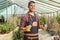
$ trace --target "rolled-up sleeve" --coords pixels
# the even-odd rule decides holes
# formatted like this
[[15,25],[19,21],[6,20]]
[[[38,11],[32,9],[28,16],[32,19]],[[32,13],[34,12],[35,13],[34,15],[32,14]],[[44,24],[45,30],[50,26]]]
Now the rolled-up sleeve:
[[25,27],[26,23],[26,20],[23,15],[21,18],[20,25],[20,27]]

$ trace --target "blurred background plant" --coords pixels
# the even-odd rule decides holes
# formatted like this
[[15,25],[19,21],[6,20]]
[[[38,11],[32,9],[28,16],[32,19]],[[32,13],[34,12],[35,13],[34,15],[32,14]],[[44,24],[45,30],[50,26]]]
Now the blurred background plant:
[[23,40],[24,35],[24,31],[23,30],[19,30],[18,28],[18,30],[13,32],[13,36],[14,40]]
[[15,28],[13,24],[3,23],[5,24],[0,24],[0,32],[1,34],[8,33],[16,28],[16,26]]
[[50,25],[49,28],[50,26],[49,33],[55,35],[59,35],[59,33],[58,33],[60,29],[60,14],[58,12],[58,15],[51,18],[50,23],[51,27]]
[[17,26],[17,16],[16,15],[12,15],[14,16],[10,16],[5,22],[5,20],[4,16],[1,16],[0,19],[0,34],[2,34],[9,33],[9,32],[14,30]]
[[40,23],[44,25],[45,23],[46,25],[47,19],[45,15],[44,15],[43,14],[40,18]]
[[42,15],[40,18],[40,29],[47,30],[47,19],[46,15]]
[[60,12],[57,16],[57,18],[56,18],[58,23],[60,24]]

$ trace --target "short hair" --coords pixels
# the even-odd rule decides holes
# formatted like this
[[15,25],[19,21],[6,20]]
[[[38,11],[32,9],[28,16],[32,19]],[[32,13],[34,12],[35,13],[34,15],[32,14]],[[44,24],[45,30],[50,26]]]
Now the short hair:
[[30,1],[28,4],[28,6],[32,3],[36,3],[34,1]]

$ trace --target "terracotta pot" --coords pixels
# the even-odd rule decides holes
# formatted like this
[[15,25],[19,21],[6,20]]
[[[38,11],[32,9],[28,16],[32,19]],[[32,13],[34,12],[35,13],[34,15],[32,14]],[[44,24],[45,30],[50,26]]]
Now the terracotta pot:
[[40,25],[40,29],[43,29],[43,25]]
[[0,36],[0,40],[13,40],[13,32],[6,33],[2,32],[1,32]]
[[2,31],[1,34],[5,34],[6,33]]

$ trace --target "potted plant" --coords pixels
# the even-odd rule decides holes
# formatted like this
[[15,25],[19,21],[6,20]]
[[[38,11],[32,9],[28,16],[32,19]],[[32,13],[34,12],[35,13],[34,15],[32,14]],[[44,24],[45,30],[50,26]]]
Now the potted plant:
[[[0,24],[0,33],[2,34],[9,33],[10,29],[14,29],[11,27],[14,25],[12,25],[5,23],[4,24]],[[16,27],[14,27],[14,28],[15,28]]]
[[0,40],[3,40],[2,38],[4,38],[4,40],[8,40],[13,40],[13,32],[16,27],[11,24],[5,23],[4,24],[0,24]]
[[[4,38],[4,40],[8,40],[13,40],[13,32],[16,28],[17,25],[14,23],[17,23],[14,18],[10,19],[9,17],[9,21],[7,20],[5,21],[8,21],[4,23],[0,23],[0,40],[3,40],[2,38]],[[13,19],[14,19],[14,20],[13,21]],[[11,21],[13,22],[10,22]],[[8,22],[9,22],[9,23],[8,24]]]
[[42,29],[45,29],[43,27],[47,27],[46,26],[47,19],[45,15],[42,15],[40,18],[40,25],[42,26]]

